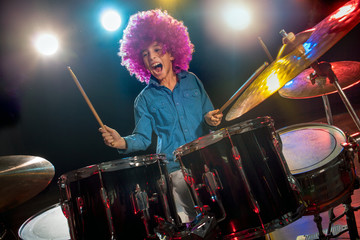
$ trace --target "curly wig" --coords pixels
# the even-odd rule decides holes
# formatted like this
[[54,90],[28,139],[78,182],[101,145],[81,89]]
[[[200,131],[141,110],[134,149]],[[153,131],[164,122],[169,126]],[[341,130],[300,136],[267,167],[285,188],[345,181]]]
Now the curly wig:
[[122,59],[121,65],[125,66],[132,76],[134,73],[136,77],[140,82],[146,82],[148,85],[151,74],[149,70],[146,69],[141,55],[142,51],[155,41],[163,45],[163,53],[168,52],[174,57],[173,64],[173,69],[175,73],[179,73],[182,70],[188,70],[194,49],[194,45],[191,43],[187,29],[182,22],[175,19],[166,12],[158,9],[140,12],[131,16],[128,25],[124,31],[123,37],[120,41],[120,50],[118,54]]

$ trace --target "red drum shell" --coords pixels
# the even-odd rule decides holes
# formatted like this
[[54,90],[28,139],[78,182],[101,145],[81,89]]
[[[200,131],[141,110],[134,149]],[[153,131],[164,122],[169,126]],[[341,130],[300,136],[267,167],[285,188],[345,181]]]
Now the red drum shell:
[[192,191],[195,203],[202,207],[210,206],[209,214],[215,216],[225,239],[235,237],[241,238],[258,237],[290,223],[301,217],[304,209],[300,193],[297,187],[296,179],[291,175],[281,152],[280,139],[274,128],[272,119],[268,117],[263,117],[236,124],[227,128],[221,129],[178,148],[175,152],[176,157],[180,162],[187,182]]
[[155,229],[159,228],[159,223],[179,225],[179,220],[177,215],[172,193],[169,177],[166,166],[167,162],[164,155],[158,154],[153,155],[138,156],[107,162],[79,169],[62,175],[58,181],[60,189],[61,201],[62,208],[68,217],[68,222],[72,239],[127,239],[130,235],[132,239],[148,239],[156,238],[156,234]]

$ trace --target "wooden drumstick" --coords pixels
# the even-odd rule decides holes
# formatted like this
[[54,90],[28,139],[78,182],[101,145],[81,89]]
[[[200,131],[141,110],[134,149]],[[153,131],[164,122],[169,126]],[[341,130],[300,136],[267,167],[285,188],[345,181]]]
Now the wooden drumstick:
[[218,113],[222,113],[236,98],[240,96],[245,89],[259,76],[261,72],[263,72],[265,68],[269,65],[268,62],[265,62],[262,66],[258,68],[248,80],[244,83],[230,99],[220,108]]
[[97,113],[90,101],[82,87],[77,78],[69,66],[67,67],[72,77],[80,91],[88,105],[98,122],[101,127],[101,128],[105,129],[104,126],[104,125]]
[[270,53],[265,44],[262,40],[261,37],[258,37],[258,39],[260,43],[260,44],[267,55],[271,63],[272,61],[273,63],[273,59]]

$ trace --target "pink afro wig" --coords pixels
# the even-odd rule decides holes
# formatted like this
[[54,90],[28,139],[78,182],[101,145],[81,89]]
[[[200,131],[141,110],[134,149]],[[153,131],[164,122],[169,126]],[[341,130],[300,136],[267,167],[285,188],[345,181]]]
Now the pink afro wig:
[[173,68],[176,74],[182,70],[188,70],[194,49],[194,45],[191,43],[187,29],[182,22],[175,19],[166,12],[157,9],[155,10],[143,11],[131,16],[128,25],[124,31],[123,37],[120,41],[120,50],[118,54],[122,59],[121,65],[125,66],[132,76],[134,74],[139,81],[148,83],[151,75],[150,72],[146,69],[141,55],[142,51],[155,41],[159,43],[163,44],[163,51],[170,53],[174,57],[173,64]]

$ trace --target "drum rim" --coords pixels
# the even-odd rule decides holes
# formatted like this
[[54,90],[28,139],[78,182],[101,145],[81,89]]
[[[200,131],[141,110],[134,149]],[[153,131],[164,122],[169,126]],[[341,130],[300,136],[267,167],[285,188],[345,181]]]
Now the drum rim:
[[[320,129],[318,128],[329,130],[329,129],[333,130],[343,138],[344,142],[348,141],[347,140],[346,134],[339,128],[333,125],[317,122],[309,122],[305,123],[301,123],[288,126],[281,128],[276,131],[279,135],[281,139],[281,134],[283,134],[288,133],[292,131],[304,129]],[[290,169],[290,166],[289,169],[292,175],[300,174],[305,174],[325,167],[332,162],[337,159],[339,155],[340,155],[344,148],[339,145],[341,144],[339,144],[334,148],[332,156],[333,155],[335,155],[335,157],[331,158],[328,156],[324,159],[323,159],[321,164],[317,163],[313,165],[297,169]],[[334,136],[336,140],[338,139]],[[284,156],[284,157],[286,161],[286,157]]]
[[18,235],[20,239],[23,239],[23,231],[28,224],[32,221],[46,212],[52,209],[58,208],[58,206],[61,210],[61,205],[60,203],[56,203],[54,204],[49,206],[43,209],[38,212],[37,212],[31,216],[22,223],[18,230]]
[[89,177],[96,174],[99,170],[98,164],[94,164],[92,165],[91,165],[77,169],[67,172],[63,174],[59,177],[59,183],[64,183],[77,181],[80,179],[88,178]]
[[99,168],[100,171],[105,172],[116,171],[116,170],[133,168],[136,167],[147,166],[153,164],[159,160],[161,164],[162,163],[166,163],[168,162],[166,156],[167,155],[160,153],[162,154],[151,154],[128,157],[120,159],[104,162],[98,164]]
[[[264,117],[259,117],[252,119],[246,120],[242,122],[231,125],[231,126],[220,129],[208,134],[196,139],[177,148],[173,153],[176,158],[180,155],[186,155],[193,152],[198,150],[216,143],[225,138],[229,132],[229,135],[238,134],[257,128],[261,123],[266,122],[267,125],[273,125],[274,122],[272,118],[268,116],[262,116]],[[205,140],[208,140],[209,144],[206,144]]]

